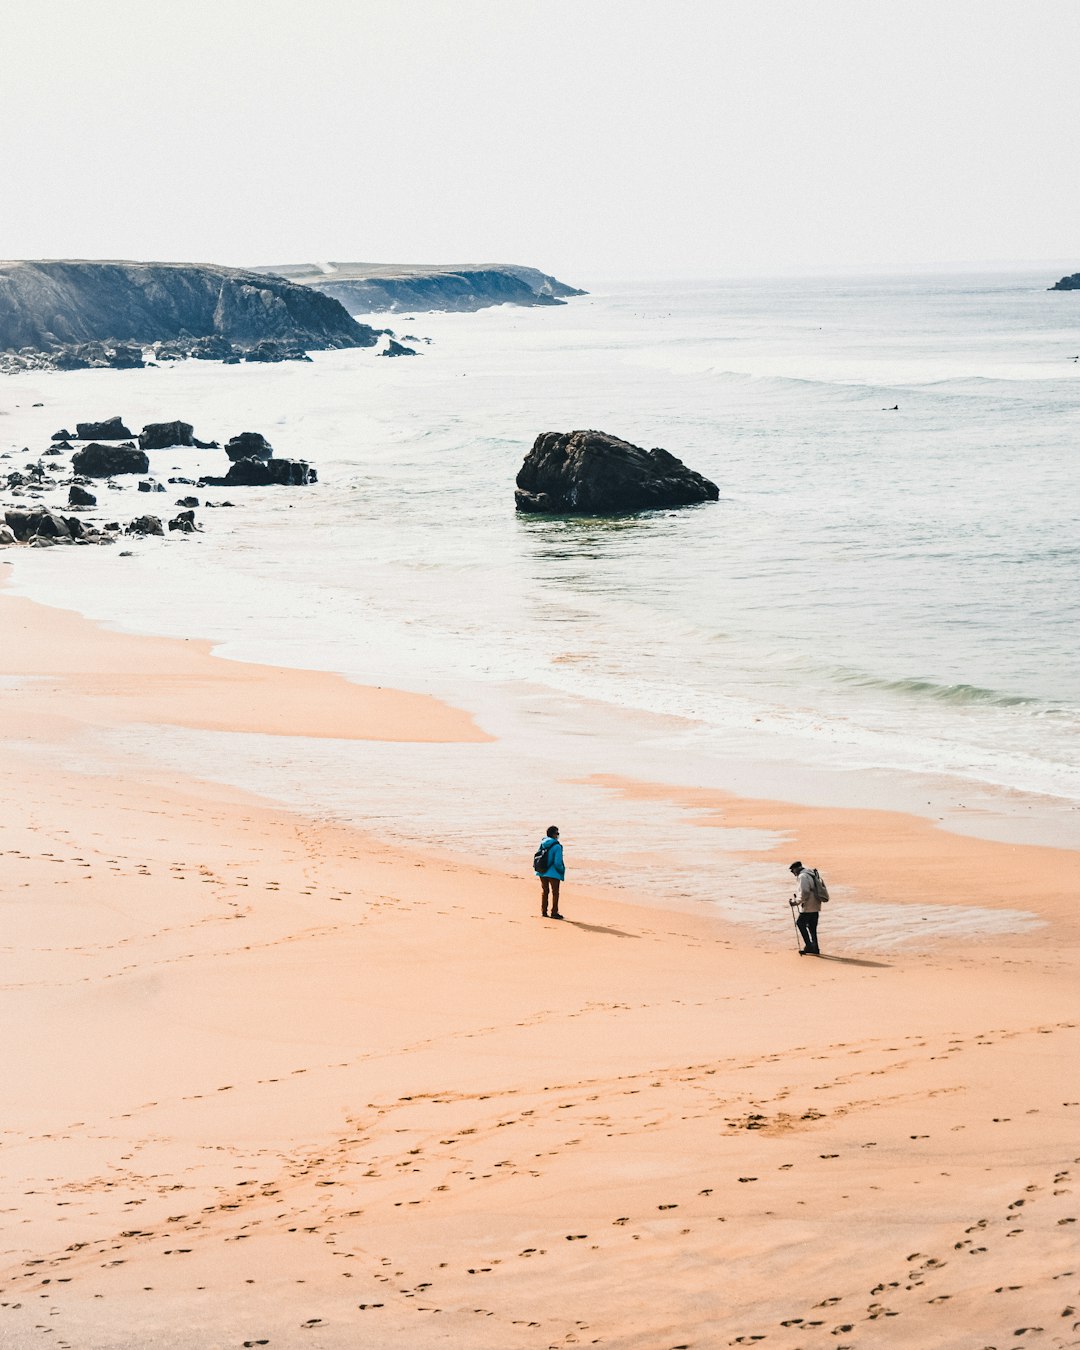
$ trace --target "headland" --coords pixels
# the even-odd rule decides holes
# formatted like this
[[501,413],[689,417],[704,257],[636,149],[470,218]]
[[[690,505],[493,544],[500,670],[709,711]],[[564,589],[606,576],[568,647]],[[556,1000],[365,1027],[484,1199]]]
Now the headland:
[[284,264],[267,270],[339,300],[351,314],[438,311],[467,312],[503,304],[531,307],[557,305],[585,292],[535,268],[516,264],[379,264],[355,262],[330,262],[323,264]]

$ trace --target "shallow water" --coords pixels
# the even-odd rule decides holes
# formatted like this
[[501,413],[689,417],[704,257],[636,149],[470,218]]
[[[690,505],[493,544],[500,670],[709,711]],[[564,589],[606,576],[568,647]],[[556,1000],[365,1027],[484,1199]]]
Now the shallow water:
[[[1080,844],[1080,694],[1076,657],[1080,588],[1075,486],[1080,426],[1080,296],[1046,292],[1042,275],[622,286],[559,308],[385,318],[397,332],[431,336],[419,359],[388,361],[369,351],[318,354],[310,365],[231,368],[194,363],[140,372],[81,372],[4,381],[0,439],[40,451],[58,425],[119,412],[132,424],[183,416],[203,438],[261,429],[280,452],[312,459],[324,482],[312,490],[210,490],[240,509],[202,512],[203,536],[134,545],[134,558],[99,549],[18,554],[18,589],[139,630],[212,636],[229,655],[341,670],[360,680],[439,692],[471,708],[500,738],[465,794],[435,753],[400,756],[339,746],[332,768],[317,756],[253,755],[281,794],[371,820],[379,792],[351,785],[377,757],[386,829],[499,857],[536,820],[571,820],[592,872],[612,878],[627,807],[564,781],[602,772],[846,804],[870,800],[965,822],[961,829]],[[719,504],[612,521],[517,518],[512,508],[513,476],[536,433],[592,425],[647,446],[662,445],[720,484]],[[701,848],[673,815],[648,822],[651,883],[670,896],[714,897]],[[154,473],[195,476],[217,458],[197,451],[152,454]],[[167,497],[115,493],[115,515],[160,507],[192,489],[177,487]]]

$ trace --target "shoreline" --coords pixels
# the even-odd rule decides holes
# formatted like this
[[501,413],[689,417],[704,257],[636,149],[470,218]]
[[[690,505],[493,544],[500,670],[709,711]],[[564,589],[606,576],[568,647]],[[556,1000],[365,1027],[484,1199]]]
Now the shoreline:
[[[939,822],[952,832],[993,842],[1080,850],[1080,810],[1072,799],[929,768],[900,768],[810,759],[798,738],[770,729],[736,731],[725,741],[718,727],[702,725],[685,715],[641,709],[543,682],[504,677],[491,682],[435,667],[408,669],[399,655],[387,663],[373,662],[368,653],[320,647],[311,665],[304,665],[304,650],[291,635],[274,641],[264,633],[227,635],[218,617],[201,624],[189,604],[179,622],[150,626],[150,610],[133,619],[118,617],[115,606],[94,604],[99,587],[116,587],[119,578],[105,565],[87,571],[82,549],[74,570],[54,550],[45,558],[0,558],[0,590],[52,609],[61,608],[135,639],[192,642],[215,654],[213,668],[223,673],[236,663],[294,672],[323,673],[366,687],[382,687],[384,678],[404,698],[451,703],[475,723],[481,714],[492,726],[477,736],[513,742],[515,753],[536,743],[536,712],[543,718],[546,743],[569,755],[600,726],[610,743],[604,750],[612,765],[591,772],[586,768],[569,781],[600,780],[601,774],[671,786],[674,792],[713,791],[719,796],[848,810],[867,808]],[[155,718],[180,726],[213,726],[222,730],[253,729],[242,710],[208,723],[205,713],[186,721],[159,707]],[[377,622],[378,641],[394,641],[396,635]],[[311,735],[333,740],[332,733],[315,728]],[[144,572],[135,584],[145,590],[149,578]],[[694,735],[697,728],[705,729],[704,743]],[[73,599],[61,599],[74,586]],[[5,581],[3,563],[12,568]],[[278,666],[282,654],[291,664]]]
[[[679,1344],[704,1348],[759,1334],[786,1350],[823,1345],[948,1347],[1058,1318],[1072,1291],[1074,1100],[1076,935],[1064,912],[1008,947],[937,945],[914,959],[856,954],[802,962],[780,936],[768,946],[714,914],[623,903],[569,880],[561,925],[539,919],[535,882],[479,860],[387,845],[377,830],[318,818],[172,768],[107,737],[86,763],[79,746],[124,720],[101,686],[137,648],[140,681],[171,680],[191,711],[209,700],[203,647],[169,639],[134,639],[2,594],[0,608],[21,616],[22,672],[0,682],[0,723],[5,729],[3,1017],[9,1032],[1,1210],[18,1217],[0,1244],[0,1329],[14,1350],[38,1344],[44,1324],[71,1350],[196,1350],[244,1343],[468,1345],[476,1350],[538,1350],[574,1342],[636,1350]],[[393,696],[319,676],[351,730],[379,728],[355,709]],[[302,701],[316,687],[303,672],[282,671],[276,698]],[[464,714],[438,706],[428,731],[470,730]],[[261,683],[259,668],[227,662],[240,688]],[[730,801],[750,822],[773,808]],[[463,738],[440,753],[472,754],[478,743]],[[687,804],[708,821],[715,794]]]
[[[105,731],[133,725],[225,734],[231,738],[268,737],[283,743],[309,740],[491,746],[497,750],[501,735],[479,727],[475,715],[433,695],[358,683],[331,671],[274,666],[214,654],[218,644],[204,639],[154,636],[110,628],[75,612],[9,593],[0,573],[0,619],[14,639],[0,656],[0,679],[30,678],[21,695],[36,721],[55,719]],[[952,826],[970,821],[873,806],[811,805],[804,794],[792,799],[758,797],[711,787],[641,780],[615,772],[565,780],[633,806],[662,805],[694,835],[712,830],[722,836],[717,864],[735,869],[732,885],[739,886],[741,863],[762,872],[777,863],[775,890],[783,890],[788,853],[829,859],[829,875],[842,900],[829,914],[923,906],[933,925],[926,935],[901,921],[884,937],[880,926],[845,933],[849,943],[889,947],[899,942],[980,941],[977,923],[1001,914],[988,933],[1018,940],[1027,929],[1049,923],[1073,927],[1064,878],[1078,851],[1013,840],[993,831],[962,833]],[[178,772],[205,777],[300,813],[323,814],[318,805],[277,795],[272,784],[235,781],[200,755],[198,764],[182,764]],[[587,868],[589,890],[621,899],[611,860]],[[697,909],[702,901],[659,895],[643,901],[664,911]],[[975,925],[939,928],[933,912],[971,911]],[[396,848],[426,851],[434,835],[394,838]],[[713,918],[738,930],[746,919],[717,906]],[[487,862],[508,875],[521,875],[503,856]],[[649,854],[627,839],[627,851],[646,859]],[[452,843],[449,852],[459,859],[470,850]],[[607,717],[626,718],[625,711],[604,706]],[[353,822],[364,830],[362,804]]]
[[206,730],[358,740],[461,742],[490,740],[469,715],[427,695],[357,685],[338,674],[234,661],[213,654],[214,643],[198,639],[175,639],[111,632],[71,610],[51,608],[7,593],[0,578],[0,621],[9,640],[0,654],[0,678],[30,677],[36,681],[29,695],[48,714],[57,703],[89,723],[145,722]]
[[747,799],[723,792],[599,776],[592,780],[631,801],[672,801],[693,814],[700,828],[776,831],[778,818],[784,821],[785,841],[761,852],[780,863],[790,855],[827,857],[837,877],[854,876],[857,880],[836,887],[841,897],[896,905],[941,904],[1002,909],[1014,908],[1009,897],[1020,897],[1044,922],[1080,933],[1074,921],[1075,906],[1067,890],[1067,868],[1077,862],[1076,850],[1028,844],[1022,845],[957,833],[941,820],[871,807],[853,808],[815,807],[800,803]]

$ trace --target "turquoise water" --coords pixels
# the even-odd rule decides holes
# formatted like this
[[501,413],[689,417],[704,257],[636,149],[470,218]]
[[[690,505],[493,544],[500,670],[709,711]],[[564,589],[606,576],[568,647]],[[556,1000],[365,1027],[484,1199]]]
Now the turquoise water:
[[[137,629],[214,636],[229,654],[344,670],[360,680],[442,692],[471,708],[502,740],[483,767],[495,797],[461,832],[462,846],[499,851],[501,833],[566,804],[597,819],[597,867],[620,829],[617,808],[549,785],[604,772],[831,800],[923,805],[929,815],[1020,804],[1039,813],[1046,841],[1075,834],[1080,794],[1080,538],[1078,532],[1080,294],[1046,293],[1044,275],[732,281],[615,287],[554,310],[386,317],[388,326],[433,338],[418,360],[385,361],[371,352],[323,353],[309,366],[77,373],[6,382],[20,404],[1,425],[32,445],[65,421],[119,412],[135,422],[182,415],[205,437],[262,429],[280,450],[316,462],[324,481],[306,492],[248,490],[238,511],[204,512],[206,533],[196,540],[141,544],[131,560],[88,549],[19,557],[21,589]],[[718,504],[609,521],[517,518],[512,480],[537,433],[585,425],[671,451],[719,483]],[[426,770],[414,762],[400,786],[385,785],[386,829],[428,838],[438,822],[408,804]],[[372,818],[372,792],[327,789],[303,788],[335,810]],[[165,451],[153,466],[159,475],[198,468],[197,454]],[[674,877],[687,842],[658,831]]]

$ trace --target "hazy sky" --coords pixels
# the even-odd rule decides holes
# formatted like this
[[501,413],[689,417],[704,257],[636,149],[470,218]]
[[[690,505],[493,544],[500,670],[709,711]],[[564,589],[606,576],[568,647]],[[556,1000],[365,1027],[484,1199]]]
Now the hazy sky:
[[63,256],[211,260],[240,264],[316,260],[527,262],[586,283],[593,276],[832,267],[901,267],[937,261],[1080,259],[1080,203],[1076,143],[1080,119],[1080,4],[1073,0],[404,0],[0,0],[3,73],[0,82],[0,257]]

